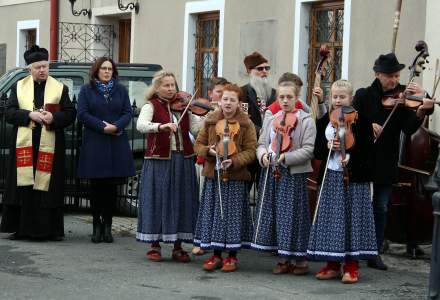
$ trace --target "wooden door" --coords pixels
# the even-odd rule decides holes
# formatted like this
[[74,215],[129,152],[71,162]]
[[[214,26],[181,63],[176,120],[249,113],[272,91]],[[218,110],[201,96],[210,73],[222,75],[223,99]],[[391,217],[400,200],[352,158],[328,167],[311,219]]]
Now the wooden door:
[[130,51],[131,29],[131,19],[121,19],[123,20],[119,20],[119,60],[118,58],[119,63],[129,63],[130,61]]

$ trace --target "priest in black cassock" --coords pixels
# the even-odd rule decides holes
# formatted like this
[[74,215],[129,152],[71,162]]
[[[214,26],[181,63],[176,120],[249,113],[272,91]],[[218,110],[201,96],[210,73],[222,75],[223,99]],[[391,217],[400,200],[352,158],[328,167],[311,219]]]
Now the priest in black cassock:
[[65,163],[65,148],[64,129],[75,121],[76,113],[75,107],[70,101],[67,87],[49,75],[48,50],[34,46],[25,52],[24,56],[30,75],[19,81],[13,86],[7,104],[6,121],[14,126],[11,138],[10,157],[7,175],[7,185],[3,205],[3,210],[0,231],[11,233],[10,239],[28,238],[37,239],[62,240],[64,236],[63,207],[64,201]]

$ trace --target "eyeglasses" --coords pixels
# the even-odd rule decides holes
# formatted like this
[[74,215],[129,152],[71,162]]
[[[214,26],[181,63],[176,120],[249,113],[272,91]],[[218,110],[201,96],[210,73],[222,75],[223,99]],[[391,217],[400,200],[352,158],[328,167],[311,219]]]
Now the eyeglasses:
[[111,67],[100,67],[100,70],[107,71],[113,71],[113,68]]
[[253,68],[255,69],[261,72],[261,71],[265,70],[266,71],[270,71],[271,67],[269,66],[263,66],[261,67],[257,67]]

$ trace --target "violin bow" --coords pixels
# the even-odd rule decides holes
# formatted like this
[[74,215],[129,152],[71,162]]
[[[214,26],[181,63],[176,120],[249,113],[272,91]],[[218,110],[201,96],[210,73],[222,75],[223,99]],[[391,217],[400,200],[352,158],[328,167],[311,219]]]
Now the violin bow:
[[431,94],[432,98],[436,97],[435,96],[436,90],[438,85],[440,81],[439,66],[439,60],[437,57],[436,62],[436,64],[434,77],[434,81],[433,90]]
[[178,127],[181,121],[182,121],[183,117],[189,108],[189,107],[194,99],[196,94],[198,91],[198,89],[196,89],[194,93],[188,103],[181,115],[177,123],[177,125]]
[[223,212],[222,198],[221,187],[221,181],[220,170],[220,166],[221,166],[218,154],[216,152],[216,159],[217,173],[218,185],[219,197],[219,201],[221,216],[222,221],[224,217]]
[[320,188],[319,193],[314,213],[313,222],[312,220],[312,225],[314,225],[316,220],[318,210],[322,193],[323,188],[327,173],[330,156],[333,150],[333,143],[334,139],[332,139],[326,164],[324,173]]
[[391,51],[393,53],[395,53],[396,43],[397,39],[397,35],[399,27],[400,18],[401,14],[402,0],[397,0],[396,8],[395,13],[393,25],[393,35]]
[[266,189],[268,177],[270,169],[270,164],[272,156],[271,153],[268,153],[269,164],[266,169],[266,171],[263,188],[260,205],[259,212],[255,234],[254,243],[256,244],[259,231],[259,227],[261,218],[261,216],[263,205]]

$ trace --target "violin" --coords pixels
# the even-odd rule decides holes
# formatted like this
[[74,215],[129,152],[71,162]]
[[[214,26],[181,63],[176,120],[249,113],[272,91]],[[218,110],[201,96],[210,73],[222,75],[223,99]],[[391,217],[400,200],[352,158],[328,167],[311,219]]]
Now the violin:
[[[342,160],[346,160],[346,151],[352,148],[355,144],[355,140],[354,135],[352,129],[352,124],[356,123],[358,115],[357,111],[351,106],[343,106],[332,111],[330,117],[330,121],[332,125],[336,130],[335,140],[340,142],[340,149]],[[344,180],[347,185],[348,183],[348,174],[347,170],[344,165]]]
[[[382,101],[384,108],[388,109],[392,109],[396,105],[402,105],[409,109],[417,110],[423,103],[424,97],[417,96],[406,93],[403,89],[399,89],[399,90],[392,94],[390,94],[384,95]],[[440,101],[433,101],[434,104],[440,105]]]
[[[401,88],[395,91],[391,94],[384,94],[382,101],[382,105],[387,109],[394,109],[395,106],[402,105],[408,108],[413,109],[417,109],[423,102],[423,98],[411,95],[403,89]],[[419,41],[416,44],[415,49],[419,52],[413,61],[409,68],[410,70],[409,83],[413,82],[414,79],[421,74],[421,72],[425,69],[424,65],[427,61],[427,57],[429,56],[428,47],[425,41]]]
[[205,115],[210,111],[215,109],[211,105],[209,100],[204,98],[193,99],[192,95],[184,91],[176,92],[176,96],[170,101],[170,106],[171,110],[181,112],[185,112],[186,107],[189,105],[189,109],[192,113],[201,116]]
[[[240,124],[236,120],[232,120],[222,119],[216,123],[215,130],[216,134],[219,138],[219,142],[217,143],[216,150],[217,154],[222,157],[222,161],[226,160],[237,152],[237,148],[234,141],[235,137],[240,131]],[[225,182],[229,180],[227,173],[225,169],[222,173],[222,180]]]
[[280,173],[278,163],[281,153],[287,152],[293,145],[290,137],[291,133],[295,128],[297,123],[296,111],[292,112],[285,112],[281,115],[276,118],[273,123],[273,127],[276,133],[271,145],[272,150],[275,152],[275,162],[276,160],[275,168],[275,172],[274,176],[276,180],[280,178]]

